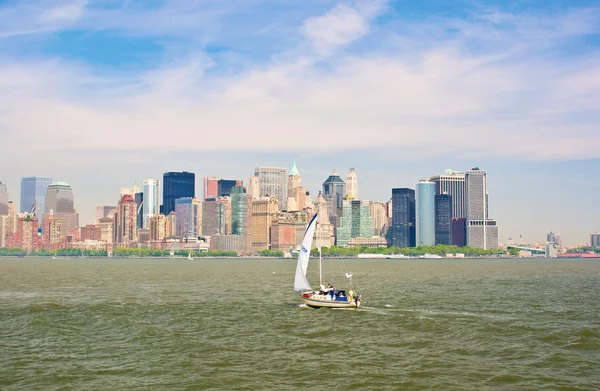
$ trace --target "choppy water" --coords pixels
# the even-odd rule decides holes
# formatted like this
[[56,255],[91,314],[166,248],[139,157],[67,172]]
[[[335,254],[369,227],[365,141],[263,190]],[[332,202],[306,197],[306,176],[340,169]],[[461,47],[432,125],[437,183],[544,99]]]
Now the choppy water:
[[[355,272],[354,284],[365,297],[362,310],[315,310],[301,306],[299,296],[291,290],[295,260],[227,260],[217,259],[183,260],[81,259],[64,260],[0,258],[0,390],[234,390],[285,389],[324,390],[599,390],[600,382],[600,261],[502,260],[345,260],[345,269]],[[326,273],[326,280],[342,286],[342,279]],[[314,268],[309,271],[309,280],[318,279]]]

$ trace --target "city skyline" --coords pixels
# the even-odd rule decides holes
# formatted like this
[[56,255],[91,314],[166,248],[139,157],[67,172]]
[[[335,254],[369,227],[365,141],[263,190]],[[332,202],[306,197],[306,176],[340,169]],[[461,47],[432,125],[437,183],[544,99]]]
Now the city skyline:
[[600,189],[600,135],[597,131],[600,110],[599,53],[600,7],[590,0],[531,0],[525,4],[486,0],[479,2],[332,1],[328,0],[216,2],[208,1],[103,2],[70,0],[49,1],[4,1],[0,7],[0,102],[5,110],[0,121],[0,181],[7,185],[11,200],[18,204],[20,178],[35,175],[71,183],[82,225],[93,220],[96,205],[118,205],[118,189],[172,171],[188,171],[197,174],[195,195],[203,195],[201,177],[210,176],[248,180],[256,166],[290,167],[294,158],[314,201],[323,181],[335,167],[342,177],[353,166],[359,178],[359,199],[387,202],[393,188],[413,188],[419,178],[443,174],[446,168],[466,171],[477,165],[489,173],[490,217],[498,222],[500,242],[522,237],[527,243],[542,240],[549,231],[560,233],[565,243],[574,245],[600,229],[600,211],[595,207]]

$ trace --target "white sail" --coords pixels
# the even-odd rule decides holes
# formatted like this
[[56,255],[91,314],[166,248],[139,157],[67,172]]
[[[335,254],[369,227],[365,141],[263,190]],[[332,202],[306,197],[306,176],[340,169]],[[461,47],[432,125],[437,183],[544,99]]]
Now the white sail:
[[294,290],[311,290],[311,287],[306,278],[306,274],[311,250],[316,223],[317,214],[315,214],[307,227],[301,247],[298,259],[294,285]]

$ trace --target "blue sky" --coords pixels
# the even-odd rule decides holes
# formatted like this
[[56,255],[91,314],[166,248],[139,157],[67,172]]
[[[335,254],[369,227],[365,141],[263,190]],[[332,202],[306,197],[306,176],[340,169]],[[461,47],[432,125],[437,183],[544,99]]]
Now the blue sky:
[[352,166],[358,171],[360,198],[387,201],[393,187],[413,187],[419,178],[440,173],[447,168],[466,170],[475,165],[488,170],[491,214],[500,222],[500,242],[522,235],[529,242],[541,241],[549,229],[560,233],[569,244],[586,241],[590,232],[600,230],[600,126],[600,6],[594,1],[392,1],[198,0],[146,1],[24,0],[0,2],[0,181],[8,184],[12,199],[18,200],[20,176],[45,175],[72,183],[83,224],[93,221],[95,205],[117,203],[119,188],[174,170],[194,171],[199,178],[210,175],[247,180],[256,165],[266,164],[289,167],[295,157],[306,185],[314,195],[334,167],[343,173]]

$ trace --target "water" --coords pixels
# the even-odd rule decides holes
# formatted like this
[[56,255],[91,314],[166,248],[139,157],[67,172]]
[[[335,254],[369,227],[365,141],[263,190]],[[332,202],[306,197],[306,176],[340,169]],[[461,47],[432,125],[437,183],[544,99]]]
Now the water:
[[[296,265],[294,260],[152,259],[77,259],[65,260],[0,258],[0,390],[25,390],[322,390],[326,388],[351,390],[600,390],[600,262],[581,260],[345,260],[345,270],[354,272],[354,285],[364,295],[363,308],[356,310],[309,309],[301,305],[300,297],[291,290]],[[329,271],[324,278],[340,288],[343,280]],[[332,264],[339,276],[342,262],[325,261],[326,271]],[[318,281],[317,271],[309,265],[309,281]]]

